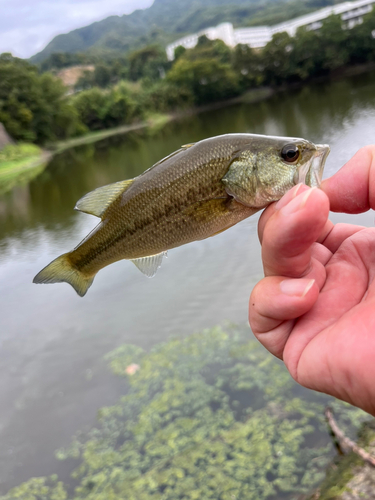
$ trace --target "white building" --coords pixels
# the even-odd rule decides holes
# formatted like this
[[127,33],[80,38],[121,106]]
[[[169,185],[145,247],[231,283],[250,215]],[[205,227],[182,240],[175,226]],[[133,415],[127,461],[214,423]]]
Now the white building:
[[208,28],[199,32],[180,39],[167,46],[166,50],[169,61],[174,59],[174,51],[178,46],[182,46],[188,49],[195,47],[200,36],[205,35],[211,40],[218,39],[222,39],[227,46],[233,47],[239,44],[246,44],[253,48],[263,48],[271,39],[274,34],[282,32],[286,32],[291,36],[295,36],[297,29],[303,26],[311,30],[318,30],[322,25],[322,21],[333,14],[340,15],[344,25],[349,29],[363,22],[363,15],[371,11],[375,0],[358,0],[354,1],[349,1],[332,6],[327,7],[306,15],[295,18],[289,21],[272,26],[265,26],[233,29],[232,23],[224,23],[217,26]]

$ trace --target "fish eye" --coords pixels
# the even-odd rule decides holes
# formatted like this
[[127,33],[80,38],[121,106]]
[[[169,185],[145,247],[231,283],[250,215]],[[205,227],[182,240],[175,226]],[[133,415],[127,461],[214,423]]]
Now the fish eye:
[[281,152],[281,156],[283,160],[289,163],[295,162],[299,157],[300,153],[300,152],[297,145],[291,144],[287,144],[282,148]]

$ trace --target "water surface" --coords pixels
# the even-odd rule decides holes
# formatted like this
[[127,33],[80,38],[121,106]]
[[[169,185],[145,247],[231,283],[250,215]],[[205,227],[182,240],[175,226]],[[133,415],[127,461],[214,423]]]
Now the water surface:
[[[280,94],[260,103],[237,105],[205,113],[169,124],[159,132],[136,132],[73,149],[55,157],[44,172],[26,186],[16,188],[0,198],[0,421],[0,493],[32,476],[59,473],[61,480],[68,477],[70,466],[53,460],[53,450],[66,444],[77,430],[93,425],[97,408],[114,402],[123,391],[123,383],[111,375],[102,360],[103,354],[127,341],[146,348],[173,335],[182,336],[228,320],[240,323],[247,322],[247,302],[252,287],[262,275],[259,245],[256,234],[257,215],[214,238],[172,250],[153,280],[146,279],[129,261],[119,262],[101,271],[85,298],[78,297],[69,285],[37,286],[32,284],[33,276],[56,256],[73,248],[97,223],[97,218],[73,211],[76,201],[87,192],[99,186],[137,175],[181,145],[219,134],[242,132],[304,137],[314,142],[331,144],[331,153],[327,162],[325,177],[333,174],[361,147],[374,142],[375,122],[375,72],[336,82],[314,85]],[[357,216],[333,215],[333,221],[352,221],[369,226],[373,225],[373,212]]]

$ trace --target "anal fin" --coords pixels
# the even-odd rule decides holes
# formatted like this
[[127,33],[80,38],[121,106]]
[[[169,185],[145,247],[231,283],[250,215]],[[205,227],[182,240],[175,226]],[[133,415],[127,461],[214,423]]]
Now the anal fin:
[[136,259],[132,259],[132,261],[141,272],[150,278],[154,276],[159,268],[160,268],[162,263],[163,257],[167,255],[166,251],[154,255]]

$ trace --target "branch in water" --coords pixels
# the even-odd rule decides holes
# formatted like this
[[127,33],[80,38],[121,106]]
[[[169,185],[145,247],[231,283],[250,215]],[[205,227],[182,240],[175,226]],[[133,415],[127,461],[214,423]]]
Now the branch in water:
[[325,413],[326,418],[331,429],[333,433],[337,439],[342,449],[348,449],[352,451],[358,455],[366,462],[375,468],[375,458],[363,449],[359,447],[356,443],[345,436],[338,426],[333,416],[333,414],[330,408],[326,408]]

